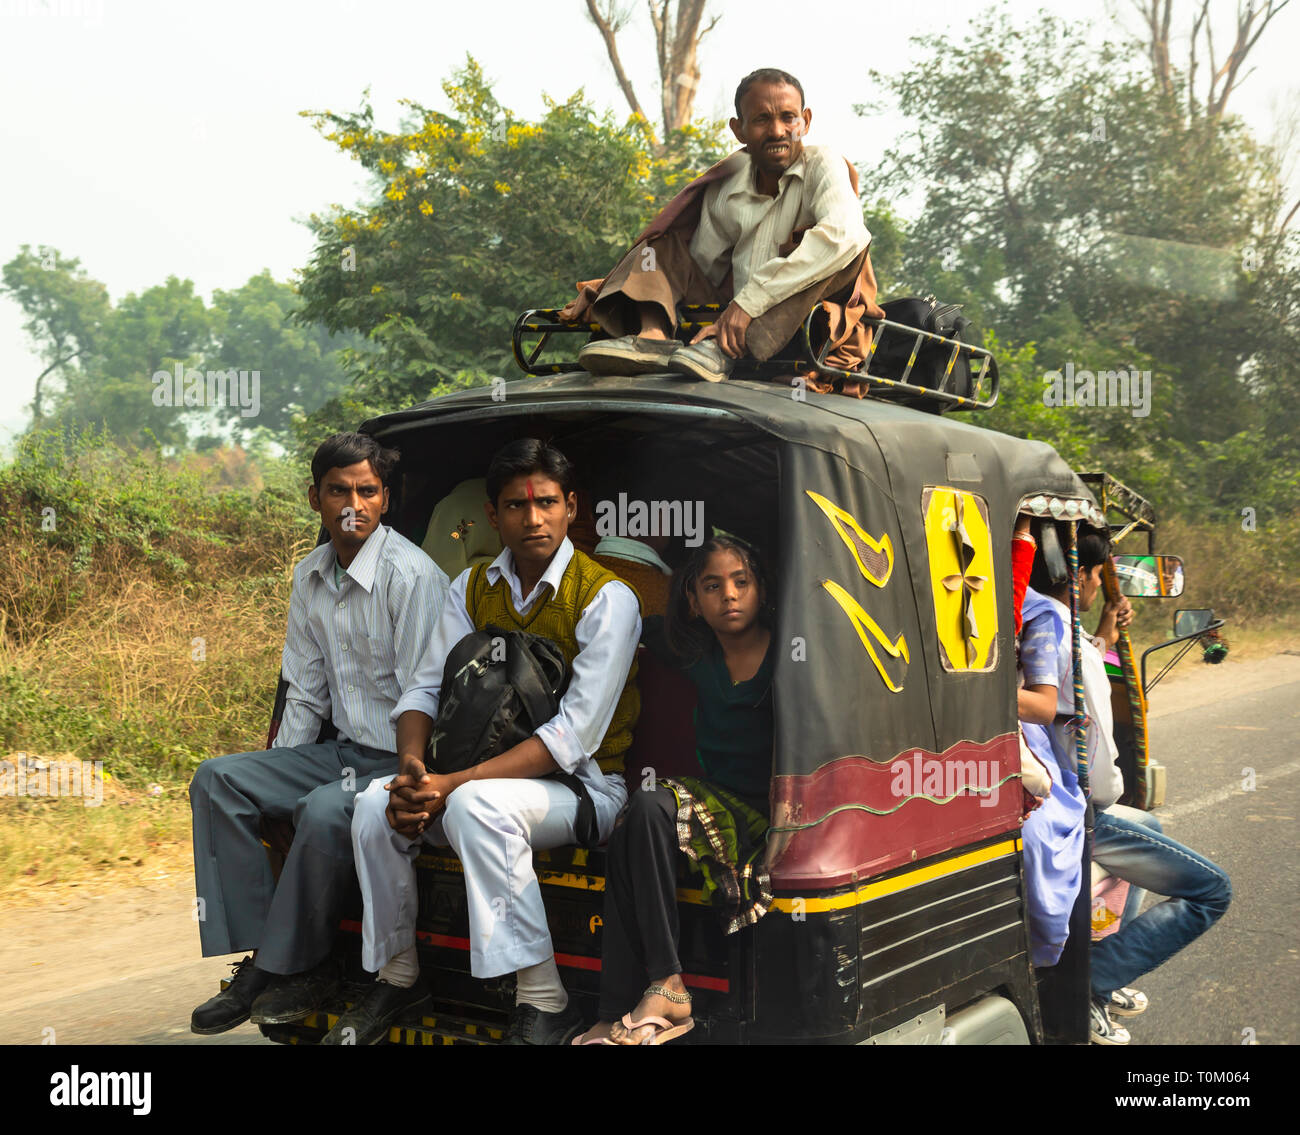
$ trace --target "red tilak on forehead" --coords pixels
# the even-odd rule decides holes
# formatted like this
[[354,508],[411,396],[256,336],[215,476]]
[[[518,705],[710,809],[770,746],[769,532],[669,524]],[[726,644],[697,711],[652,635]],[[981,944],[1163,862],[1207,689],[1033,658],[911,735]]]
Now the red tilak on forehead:
[[527,494],[530,501],[535,499],[533,487],[530,480],[526,482]]

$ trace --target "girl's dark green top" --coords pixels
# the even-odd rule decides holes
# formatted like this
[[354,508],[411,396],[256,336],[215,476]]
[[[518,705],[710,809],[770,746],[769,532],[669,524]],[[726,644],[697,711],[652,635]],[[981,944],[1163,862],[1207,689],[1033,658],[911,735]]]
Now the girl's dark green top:
[[644,619],[642,641],[664,663],[683,672],[692,682],[698,693],[694,719],[698,759],[706,778],[743,797],[766,802],[771,778],[774,730],[772,684],[774,669],[775,635],[755,676],[733,684],[719,642],[711,634],[708,651],[694,663],[686,664],[668,648],[661,616],[652,616]]

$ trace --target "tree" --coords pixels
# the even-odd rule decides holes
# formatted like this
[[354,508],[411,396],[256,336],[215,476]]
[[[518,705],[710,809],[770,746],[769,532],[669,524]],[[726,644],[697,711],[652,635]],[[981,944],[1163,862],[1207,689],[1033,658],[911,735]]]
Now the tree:
[[[1161,94],[1171,103],[1178,103],[1180,93],[1185,103],[1185,121],[1191,123],[1199,120],[1214,126],[1223,121],[1230,96],[1253,71],[1241,71],[1247,58],[1272,20],[1287,6],[1290,0],[1266,0],[1262,5],[1253,0],[1237,4],[1233,44],[1221,58],[1216,55],[1213,22],[1210,17],[1210,0],[1202,0],[1194,10],[1190,32],[1187,36],[1187,63],[1181,69],[1175,64],[1171,44],[1173,0],[1131,0],[1144,23],[1145,39],[1153,77]],[[1201,63],[1207,60],[1208,64],[1203,94],[1198,94],[1198,73]]]
[[320,322],[333,332],[354,331],[366,338],[366,348],[343,353],[355,381],[348,403],[334,405],[308,420],[312,431],[354,420],[357,413],[414,404],[452,386],[480,382],[513,369],[509,329],[525,308],[560,306],[574,295],[575,282],[604,274],[663,200],[722,153],[717,139],[700,130],[684,131],[685,157],[655,158],[644,123],[634,119],[622,128],[608,115],[598,117],[579,93],[562,102],[547,99],[547,113],[537,123],[524,122],[499,104],[473,58],[443,86],[452,109],[449,115],[409,102],[410,117],[395,134],[377,130],[369,103],[354,113],[308,112],[319,131],[373,175],[373,197],[360,206],[310,218],[317,245],[301,280],[301,320]]
[[188,438],[187,423],[194,409],[172,398],[165,401],[155,397],[160,387],[153,377],[160,372],[171,374],[198,366],[211,344],[211,328],[208,310],[190,281],[171,276],[163,283],[126,296],[111,310],[93,354],[86,357],[61,395],[52,418],[56,424],[75,427],[102,426],[116,437],[139,442],[151,436],[164,445],[185,446]]
[[[649,14],[655,35],[656,59],[659,78],[662,134],[652,142],[657,153],[661,155],[672,146],[675,135],[690,127],[694,119],[694,101],[700,78],[698,51],[704,36],[716,26],[720,17],[715,17],[701,29],[709,0],[648,0]],[[630,10],[620,10],[615,0],[585,0],[589,17],[600,33],[617,80],[634,116],[649,126],[649,122],[622,63],[617,44],[617,35],[625,28],[630,17]]]
[[[35,432],[47,425],[103,428],[120,439],[138,443],[150,440],[185,448],[198,431],[209,430],[209,441],[224,435],[247,438],[260,427],[280,442],[289,438],[293,418],[313,411],[345,388],[349,379],[340,361],[342,347],[357,347],[361,340],[349,335],[333,341],[325,327],[292,320],[302,303],[291,285],[273,280],[266,271],[231,291],[215,291],[211,309],[194,292],[192,283],[174,278],[113,305],[103,284],[86,276],[79,263],[52,250],[25,247],[3,268],[3,290],[24,310],[25,326],[46,366],[36,378],[31,429]],[[210,388],[209,374],[232,369],[257,375],[256,405],[223,404],[235,390]],[[191,368],[203,375],[203,399],[197,405],[186,401]],[[176,400],[176,367],[182,372],[182,398]],[[171,379],[164,384],[155,380],[160,371]]]
[[[1154,409],[1147,419],[1089,414],[1093,446],[1111,460],[1124,453],[1135,463],[1158,464],[1186,484],[1201,444],[1219,445],[1263,427],[1270,417],[1297,418],[1264,401],[1250,376],[1261,371],[1262,346],[1277,324],[1270,304],[1284,305],[1290,272],[1275,228],[1282,196],[1276,155],[1229,114],[1210,131],[1171,112],[1168,97],[1152,76],[1132,73],[1122,44],[1089,45],[1078,28],[1049,17],[1028,31],[995,12],[976,21],[960,49],[939,36],[916,39],[922,55],[896,76],[875,74],[911,121],[910,131],[888,154],[876,183],[901,195],[922,187],[917,218],[908,228],[901,273],[911,288],[964,302],[1007,344],[1037,343],[1035,362],[1044,369],[1149,367],[1158,392]],[[1221,495],[1208,504],[1230,509],[1230,489],[1200,486]]]
[[255,417],[227,411],[216,416],[235,434],[247,435],[260,426],[282,440],[289,438],[294,417],[314,411],[345,390],[350,380],[340,360],[341,349],[361,346],[358,335],[333,336],[321,323],[304,323],[294,319],[303,302],[291,284],[274,280],[266,270],[235,290],[214,290],[211,308],[214,345],[204,369],[234,369],[258,372],[260,384],[260,413]]
[[0,291],[10,296],[24,312],[23,329],[31,338],[45,367],[35,379],[32,407],[33,423],[39,425],[45,415],[46,382],[50,379],[63,380],[97,347],[109,310],[109,296],[103,284],[87,277],[78,259],[64,257],[57,250],[43,247],[34,252],[29,245],[23,245],[17,255],[4,266]]

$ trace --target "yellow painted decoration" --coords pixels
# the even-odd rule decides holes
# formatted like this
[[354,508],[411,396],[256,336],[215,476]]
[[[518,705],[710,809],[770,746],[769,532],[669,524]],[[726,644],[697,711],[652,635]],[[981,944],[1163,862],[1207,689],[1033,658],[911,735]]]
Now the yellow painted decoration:
[[[841,538],[851,551],[863,576],[878,587],[884,587],[891,576],[895,558],[890,538],[887,533],[879,540],[874,539],[862,528],[851,514],[816,492],[805,490],[807,496],[811,498],[826,515]],[[887,564],[883,574],[877,574],[869,569],[863,561],[860,550],[846,529],[851,529],[867,548],[886,558]]]
[[908,663],[910,658],[905,636],[901,633],[895,641],[891,642],[879,626],[844,588],[833,580],[825,580],[822,585],[835,599],[851,619],[858,635],[886,686],[892,692],[900,692],[903,686],[894,684],[872,642],[872,637],[890,655],[895,658],[901,657],[904,663]]
[[992,546],[985,502],[975,494],[938,486],[925,492],[924,519],[937,633],[943,650],[945,667],[957,671],[990,669],[996,662],[994,651],[998,627]]

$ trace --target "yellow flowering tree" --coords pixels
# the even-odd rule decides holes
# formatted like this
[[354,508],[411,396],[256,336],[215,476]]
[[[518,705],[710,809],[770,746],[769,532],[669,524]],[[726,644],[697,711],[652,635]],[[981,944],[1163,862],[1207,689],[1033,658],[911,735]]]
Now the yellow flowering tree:
[[301,276],[302,318],[367,336],[367,347],[348,356],[356,380],[348,402],[337,401],[305,425],[312,437],[327,425],[354,424],[357,412],[413,404],[449,387],[485,382],[491,374],[513,376],[508,339],[515,316],[529,306],[559,306],[572,297],[576,281],[602,275],[664,200],[728,149],[718,122],[680,132],[671,158],[656,159],[645,124],[634,119],[625,124],[595,112],[580,91],[563,102],[549,99],[539,121],[524,121],[498,103],[478,64],[472,58],[442,86],[452,109],[447,114],[407,101],[408,115],[396,133],[377,129],[368,96],[355,113],[305,112],[325,138],[364,166],[374,181],[369,201],[310,218],[317,246]]

